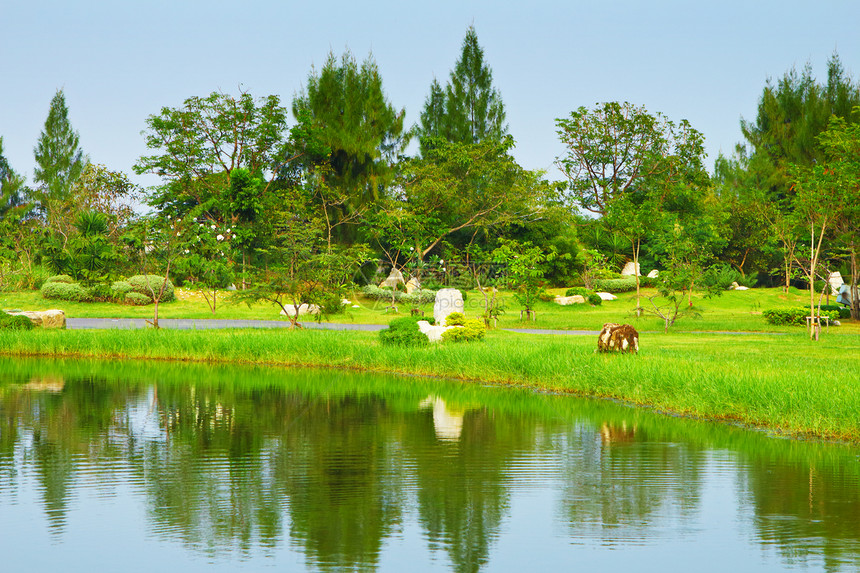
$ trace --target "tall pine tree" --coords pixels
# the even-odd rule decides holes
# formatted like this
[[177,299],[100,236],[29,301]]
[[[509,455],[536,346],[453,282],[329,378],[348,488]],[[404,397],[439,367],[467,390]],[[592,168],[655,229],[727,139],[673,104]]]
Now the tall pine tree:
[[435,79],[421,115],[421,125],[417,128],[422,154],[433,148],[433,138],[440,138],[451,142],[468,143],[480,143],[487,140],[500,141],[509,133],[505,120],[506,115],[500,92],[492,86],[492,71],[484,61],[484,52],[479,43],[474,27],[470,27],[463,41],[461,55],[450,75],[450,79],[444,91]]
[[63,91],[59,89],[52,99],[48,116],[34,152],[37,165],[34,179],[38,186],[37,193],[43,208],[47,213],[49,221],[52,217],[51,210],[60,211],[70,198],[72,186],[83,170],[86,160],[79,146],[79,136],[69,123],[68,112]]

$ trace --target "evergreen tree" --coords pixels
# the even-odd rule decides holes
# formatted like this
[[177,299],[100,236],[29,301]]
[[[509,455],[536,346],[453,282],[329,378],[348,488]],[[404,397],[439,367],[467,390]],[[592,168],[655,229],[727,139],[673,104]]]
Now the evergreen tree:
[[417,129],[423,154],[433,147],[433,138],[444,138],[451,142],[478,143],[488,140],[501,141],[508,132],[505,122],[506,113],[499,91],[492,86],[492,71],[484,61],[484,53],[479,44],[474,28],[470,27],[464,39],[460,58],[451,72],[450,79],[443,93],[435,78],[421,116],[421,125]]
[[86,162],[79,144],[79,135],[71,126],[68,117],[68,112],[63,91],[59,89],[51,101],[49,113],[43,130],[34,150],[37,166],[35,170],[35,182],[40,185],[39,194],[44,208],[50,211],[52,203],[57,204],[66,201],[69,196],[72,185],[79,177]]
[[24,178],[13,170],[3,152],[3,138],[0,136],[0,220],[4,219],[7,213],[16,208],[24,205],[26,201],[24,182]]

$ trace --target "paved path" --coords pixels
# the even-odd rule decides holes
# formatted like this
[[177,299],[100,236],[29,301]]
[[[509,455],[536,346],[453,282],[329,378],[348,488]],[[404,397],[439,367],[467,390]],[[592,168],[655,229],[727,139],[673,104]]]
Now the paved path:
[[[159,319],[159,326],[168,329],[193,330],[236,328],[289,328],[289,321],[259,320],[194,319]],[[148,327],[146,319],[120,318],[116,319],[108,318],[67,318],[67,329],[139,329]],[[324,322],[318,323],[311,320],[301,322],[303,328],[310,329],[375,331],[384,329],[388,325],[338,323]],[[503,329],[512,332],[534,334],[578,335],[597,335],[600,331],[580,330]]]

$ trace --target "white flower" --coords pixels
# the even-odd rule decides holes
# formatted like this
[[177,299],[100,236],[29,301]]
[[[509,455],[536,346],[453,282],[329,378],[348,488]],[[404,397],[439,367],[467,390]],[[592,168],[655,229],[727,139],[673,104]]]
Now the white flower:
[[231,232],[231,228],[227,228],[226,231],[226,232],[230,233],[228,232]]
[[213,224],[209,227],[213,230],[217,229],[216,228],[216,225],[214,224]]
[[439,263],[440,265],[444,264],[444,260],[440,259]]
[[171,216],[169,215],[167,215],[167,220],[171,220]]
[[201,223],[200,225],[199,223],[199,227],[201,228],[205,226]]
[[189,254],[190,250],[189,252],[189,249],[185,249],[184,252],[185,254]]
[[441,270],[444,272],[446,272],[446,268],[444,267],[443,266]]
[[414,251],[414,247],[410,247],[410,251]]
[[218,234],[216,238],[218,241],[222,241],[224,238],[224,236],[220,234]]

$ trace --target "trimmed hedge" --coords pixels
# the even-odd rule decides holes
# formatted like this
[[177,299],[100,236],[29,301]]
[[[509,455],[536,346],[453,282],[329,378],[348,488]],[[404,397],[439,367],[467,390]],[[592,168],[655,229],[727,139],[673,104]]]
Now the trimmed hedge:
[[43,297],[47,299],[53,299],[77,302],[83,302],[89,299],[88,293],[79,283],[71,283],[51,281],[44,283],[40,290]]
[[422,346],[430,344],[427,336],[418,329],[417,322],[424,319],[420,317],[402,317],[391,321],[387,329],[379,331],[379,336],[380,342],[384,345],[413,346]]
[[25,316],[15,315],[11,315],[0,310],[0,329],[17,330],[31,330],[36,327],[31,320]]
[[587,302],[593,306],[599,306],[601,305],[603,301],[600,296],[599,297],[596,293],[592,293],[587,295]]
[[123,301],[128,293],[132,291],[131,285],[126,281],[117,281],[112,284],[110,288],[114,299],[118,301]]
[[71,276],[64,274],[60,274],[62,275],[57,275],[51,276],[46,279],[43,284],[52,282],[61,283],[71,284],[76,282]]
[[[791,308],[772,309],[763,311],[762,315],[769,324],[782,326],[783,325],[806,325],[806,316],[810,316],[810,312],[808,307],[789,307]],[[838,311],[824,311],[822,307],[822,317],[828,317],[832,320],[836,320],[840,317]]]
[[[825,310],[826,311],[830,312],[834,311],[838,313],[838,318],[842,319],[846,319],[850,318],[851,314],[850,308],[840,305],[834,304],[829,305],[821,305],[821,310],[823,314]],[[809,305],[807,305],[803,308],[810,309]]]
[[[126,280],[131,287],[132,291],[148,297],[151,302],[153,301],[153,291],[157,294],[160,290],[165,279],[164,277],[157,275],[135,275]],[[174,286],[168,278],[160,302],[169,302],[175,300]]]
[[436,291],[425,289],[416,290],[409,294],[388,288],[381,288],[375,285],[367,285],[361,288],[362,294],[368,298],[384,301],[391,301],[393,291],[395,301],[416,305],[420,304],[431,303],[435,301]]
[[153,303],[153,300],[149,296],[141,294],[137,292],[132,291],[125,294],[123,299],[122,299],[125,303],[136,306],[143,306],[148,305]]
[[484,339],[486,332],[486,327],[482,322],[475,319],[465,319],[461,328],[452,328],[443,332],[442,337],[443,342],[450,342],[454,343],[478,341]]
[[619,279],[598,279],[593,282],[593,290],[599,292],[619,293],[631,291],[636,289],[636,278],[631,276]]
[[584,287],[573,287],[568,289],[565,293],[565,297],[578,296],[576,295],[585,297],[588,296],[588,290]]

